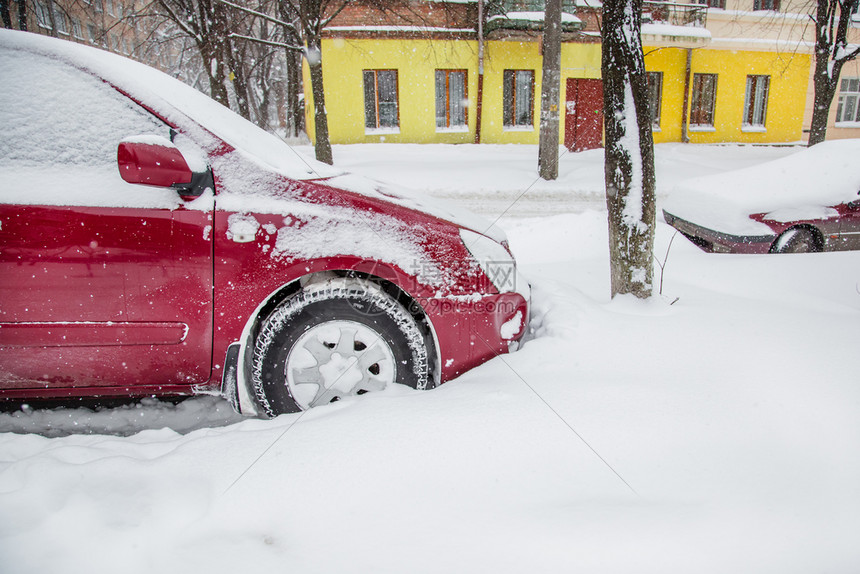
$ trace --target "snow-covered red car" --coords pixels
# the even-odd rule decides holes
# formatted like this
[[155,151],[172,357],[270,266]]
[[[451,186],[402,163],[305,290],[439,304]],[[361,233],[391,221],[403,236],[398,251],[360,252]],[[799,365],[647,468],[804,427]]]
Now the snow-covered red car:
[[147,66],[93,48],[31,34],[0,29],[0,399],[223,393],[244,412],[272,416],[383,388],[395,382],[424,390],[449,380],[499,354],[515,349],[525,332],[529,313],[528,283],[519,277],[503,233],[480,218],[301,157],[295,150],[191,88]]
[[685,181],[672,191],[663,211],[665,220],[705,251],[721,253],[785,253],[860,250],[860,140],[835,140],[822,143],[789,156],[754,167]]

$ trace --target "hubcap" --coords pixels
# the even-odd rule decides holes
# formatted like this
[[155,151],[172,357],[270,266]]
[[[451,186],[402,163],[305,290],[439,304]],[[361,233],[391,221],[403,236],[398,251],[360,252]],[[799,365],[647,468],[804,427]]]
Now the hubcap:
[[287,358],[286,365],[287,382],[294,399],[303,409],[332,402],[343,397],[386,388],[396,377],[396,363],[390,346],[372,329],[360,323],[349,321],[330,321],[312,327],[299,338]]

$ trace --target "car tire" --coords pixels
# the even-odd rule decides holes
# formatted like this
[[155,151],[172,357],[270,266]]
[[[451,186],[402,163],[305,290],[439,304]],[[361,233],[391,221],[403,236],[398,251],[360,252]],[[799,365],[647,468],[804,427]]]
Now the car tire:
[[773,244],[771,248],[771,253],[808,253],[820,251],[814,235],[811,230],[802,228],[792,228],[782,233]]
[[265,319],[255,340],[251,369],[252,388],[263,412],[271,418],[283,413],[295,412],[373,390],[381,390],[394,383],[422,390],[433,386],[431,355],[424,334],[415,319],[397,300],[370,281],[342,278],[306,286],[283,302]]

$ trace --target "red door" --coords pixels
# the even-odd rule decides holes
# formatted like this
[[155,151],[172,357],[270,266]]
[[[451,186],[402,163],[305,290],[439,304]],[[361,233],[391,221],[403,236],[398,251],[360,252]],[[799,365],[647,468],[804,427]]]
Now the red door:
[[569,78],[567,82],[566,92],[565,137],[565,146],[572,151],[580,151],[598,148],[602,146],[603,126],[603,100],[602,81],[598,79]]

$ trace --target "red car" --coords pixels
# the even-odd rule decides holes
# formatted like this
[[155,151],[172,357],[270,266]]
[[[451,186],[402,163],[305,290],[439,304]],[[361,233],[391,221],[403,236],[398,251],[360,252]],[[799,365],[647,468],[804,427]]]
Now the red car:
[[745,169],[692,179],[681,183],[672,191],[663,211],[665,220],[704,251],[717,253],[743,253],[754,254],[860,250],[860,169],[857,162],[860,155],[860,140],[846,139],[825,142],[777,160]]
[[75,43],[0,29],[0,399],[224,393],[242,412],[272,416],[399,384],[428,389],[517,346],[527,327],[529,294],[501,233],[481,220],[306,159],[284,144],[186,85],[138,63]]

